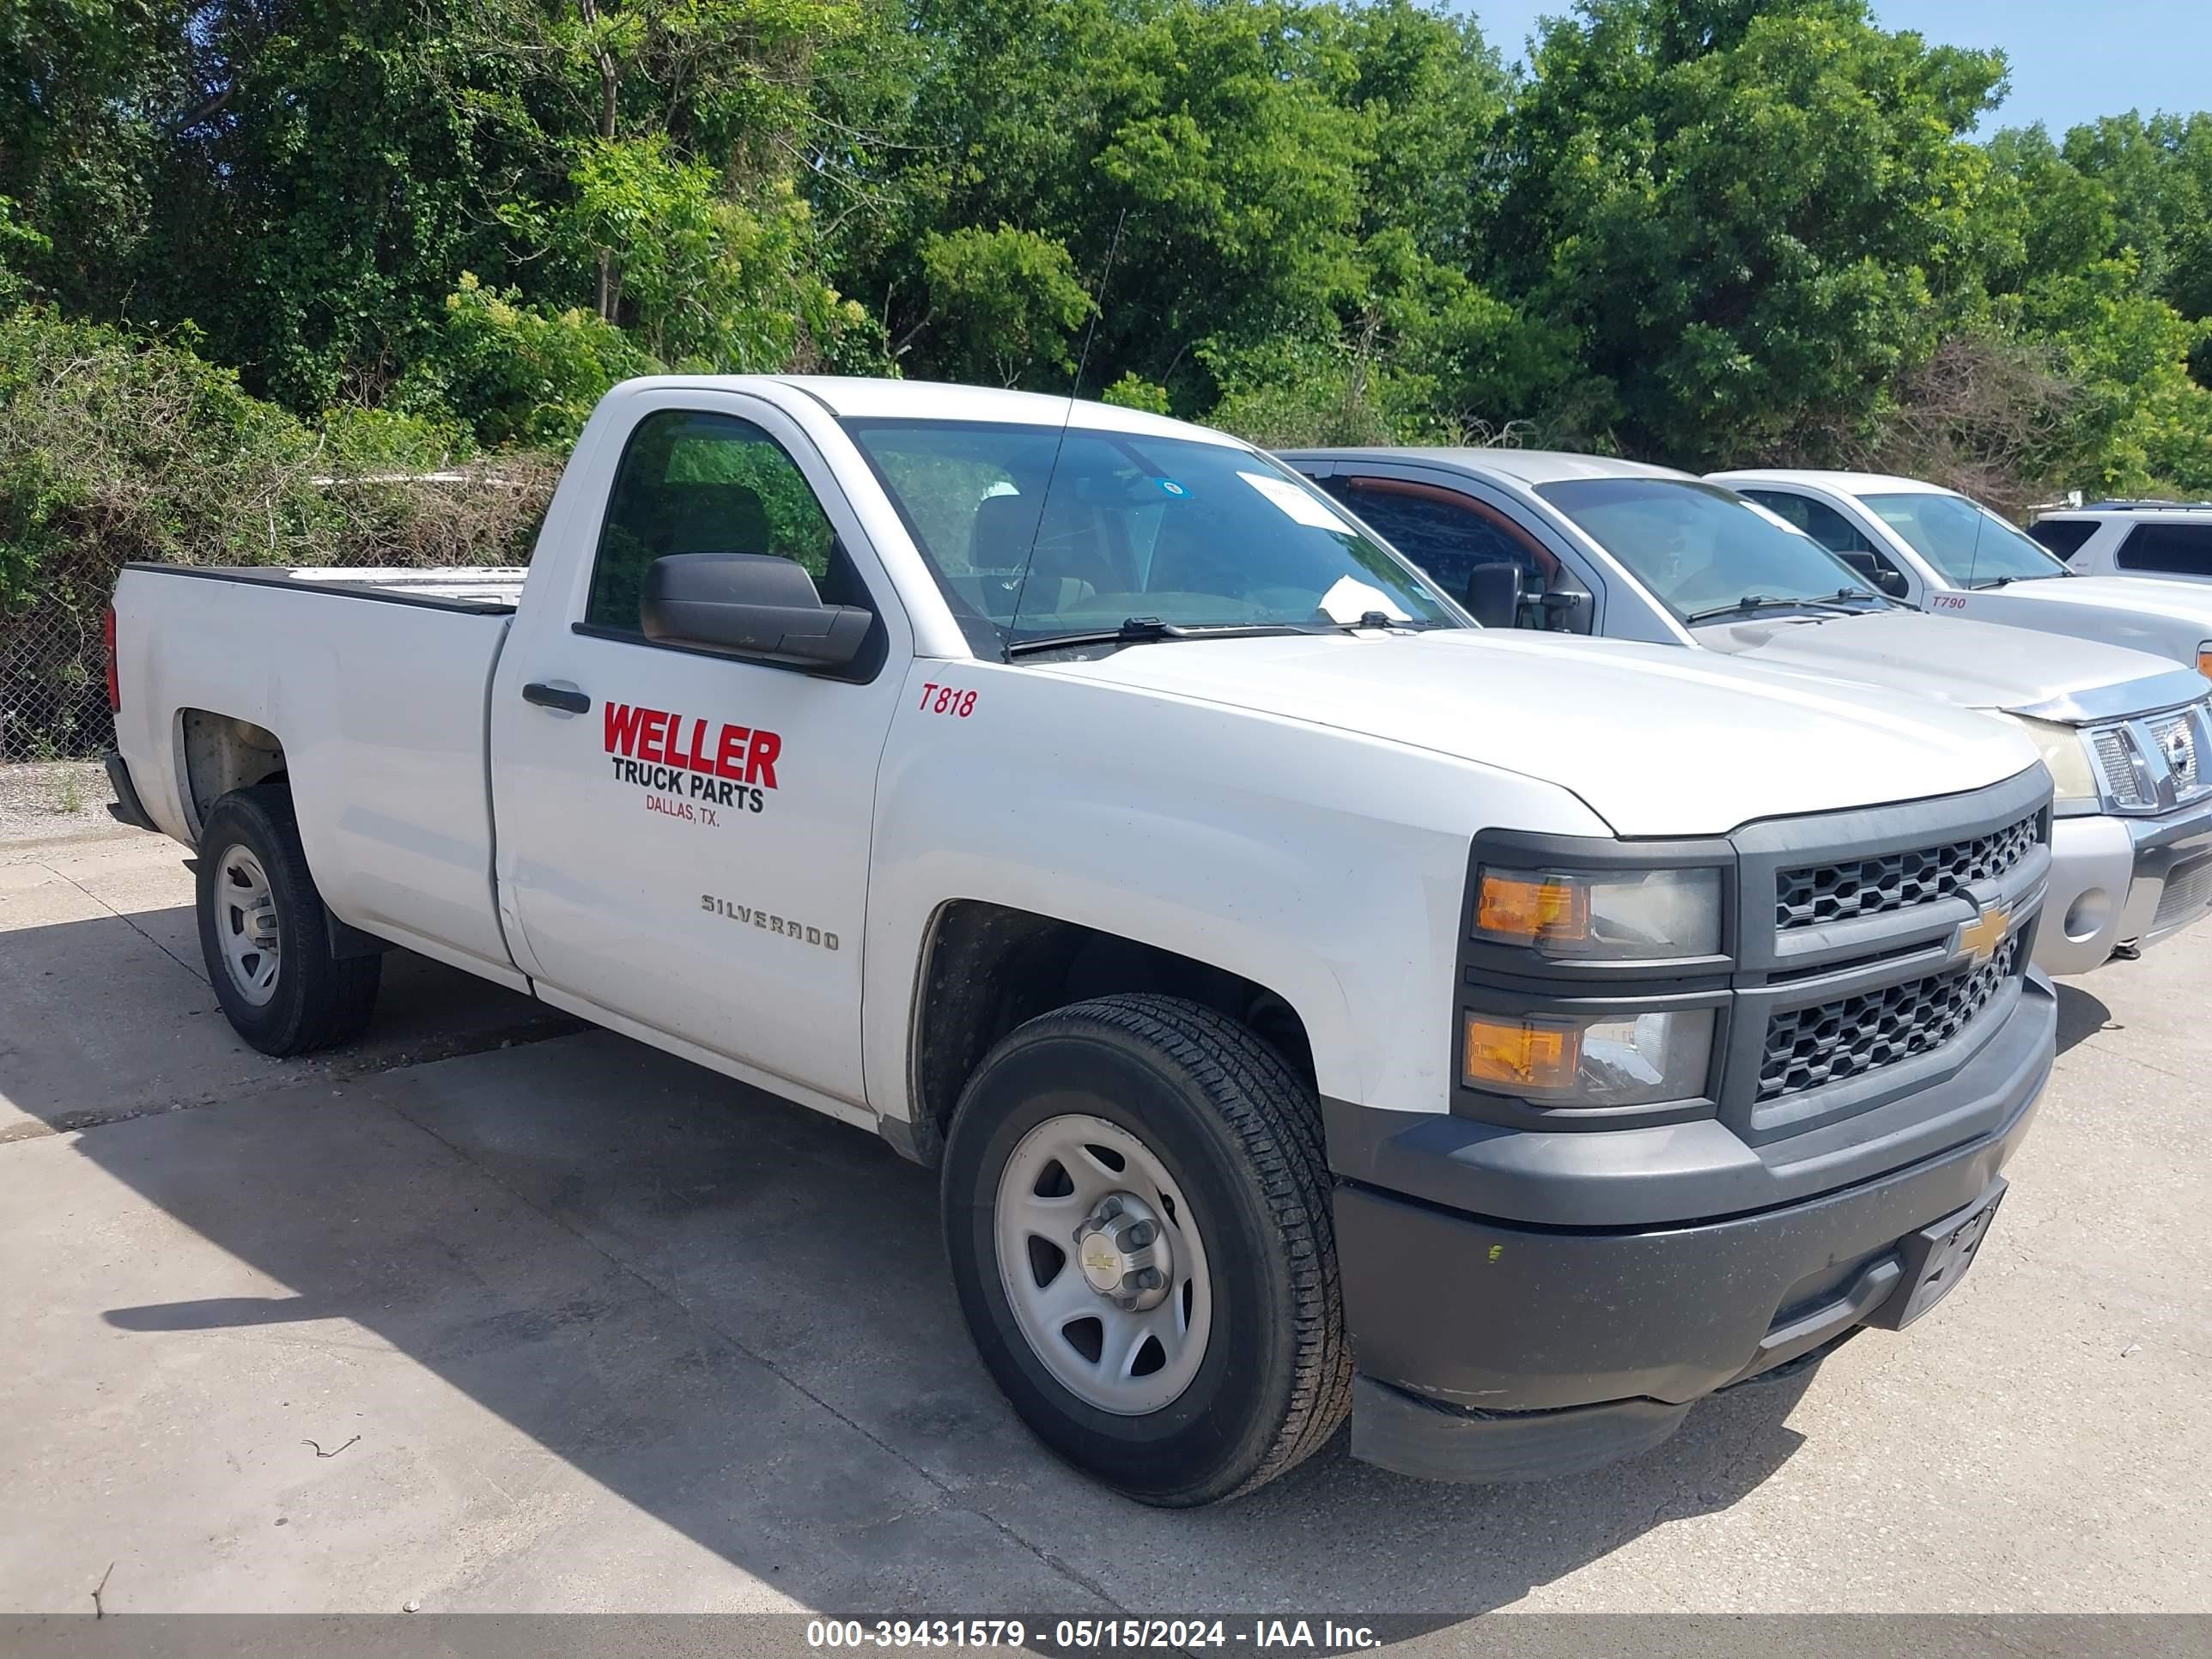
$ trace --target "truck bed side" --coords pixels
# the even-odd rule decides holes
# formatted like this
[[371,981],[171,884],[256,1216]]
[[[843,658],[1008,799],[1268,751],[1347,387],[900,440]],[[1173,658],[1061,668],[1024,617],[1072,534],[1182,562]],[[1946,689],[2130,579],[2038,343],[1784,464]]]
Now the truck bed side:
[[224,791],[282,773],[288,778],[305,850],[326,904],[337,918],[372,934],[520,988],[495,901],[485,738],[488,689],[508,626],[519,573],[405,573],[412,580],[378,582],[392,573],[235,572],[134,565],[125,571],[117,592],[118,741],[149,814],[170,836],[196,845],[204,812]]

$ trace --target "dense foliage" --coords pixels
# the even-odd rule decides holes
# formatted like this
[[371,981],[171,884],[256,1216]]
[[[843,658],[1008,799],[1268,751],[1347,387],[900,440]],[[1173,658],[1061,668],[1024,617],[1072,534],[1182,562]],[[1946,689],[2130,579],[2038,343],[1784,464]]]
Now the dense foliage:
[[1881,465],[1960,480],[2012,506],[2055,489],[2212,491],[2212,117],[2119,115],[2063,135],[1996,128],[2003,59],[1880,28],[1861,0],[1589,0],[1543,26],[1525,73],[1510,73],[1469,16],[1406,0],[15,0],[0,31],[0,605],[124,555],[301,559],[372,550],[508,556],[526,532],[537,488],[510,491],[507,522],[328,482],[459,465],[537,478],[614,379],[659,368],[893,373],[1066,389],[1087,340],[1093,393],[1230,425],[1263,440],[1540,440],[1698,466],[1786,459]]

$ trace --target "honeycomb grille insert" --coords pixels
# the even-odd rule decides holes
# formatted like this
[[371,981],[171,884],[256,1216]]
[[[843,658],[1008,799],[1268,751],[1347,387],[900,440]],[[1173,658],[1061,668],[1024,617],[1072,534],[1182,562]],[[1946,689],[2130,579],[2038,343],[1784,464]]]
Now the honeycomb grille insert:
[[1957,968],[1887,988],[1771,1016],[1767,1027],[1757,1100],[1765,1103],[1872,1073],[1912,1056],[1930,1052],[1953,1039],[1988,1005],[2019,965],[2021,938],[2015,933],[1982,966]]
[[1917,907],[1956,893],[1972,882],[1998,878],[2016,866],[2038,842],[2039,814],[2031,814],[2002,829],[1970,839],[1844,862],[1779,871],[1777,878],[1776,927],[1782,933]]

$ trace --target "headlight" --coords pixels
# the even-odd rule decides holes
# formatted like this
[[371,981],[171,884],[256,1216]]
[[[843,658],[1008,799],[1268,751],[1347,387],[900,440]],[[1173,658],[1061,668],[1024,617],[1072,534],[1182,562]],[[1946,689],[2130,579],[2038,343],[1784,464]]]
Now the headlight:
[[1527,947],[1544,957],[1564,960],[1638,961],[1715,955],[1721,951],[1720,872],[1713,868],[1611,872],[1528,871],[1485,866],[1478,871],[1473,927],[1478,939]]
[[2021,729],[2034,741],[2054,781],[2056,799],[2058,804],[2099,803],[2102,793],[2077,727],[2011,714],[2005,717]]
[[1580,1018],[1522,1017],[1468,1011],[1462,1014],[1462,1081],[1471,1088],[1522,1097],[1540,1105],[1603,1107],[1692,1098],[1704,1094],[1710,1065],[1713,1026],[1711,1009]]

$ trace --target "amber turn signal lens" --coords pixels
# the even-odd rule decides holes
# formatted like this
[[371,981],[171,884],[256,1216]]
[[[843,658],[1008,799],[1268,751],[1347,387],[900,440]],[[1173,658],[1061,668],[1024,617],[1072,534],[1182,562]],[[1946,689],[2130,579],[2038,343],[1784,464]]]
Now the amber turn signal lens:
[[1566,1089],[1574,1084],[1580,1061],[1581,1033],[1578,1029],[1534,1025],[1524,1021],[1468,1013],[1464,1018],[1463,1048],[1464,1079],[1471,1087],[1501,1086],[1511,1091]]
[[1486,933],[1528,940],[1581,939],[1588,936],[1589,921],[1589,890],[1583,883],[1565,878],[1517,876],[1486,872],[1482,875],[1477,902],[1477,927]]
[[2197,659],[2197,671],[2209,679],[2212,679],[2212,647],[2199,650]]

